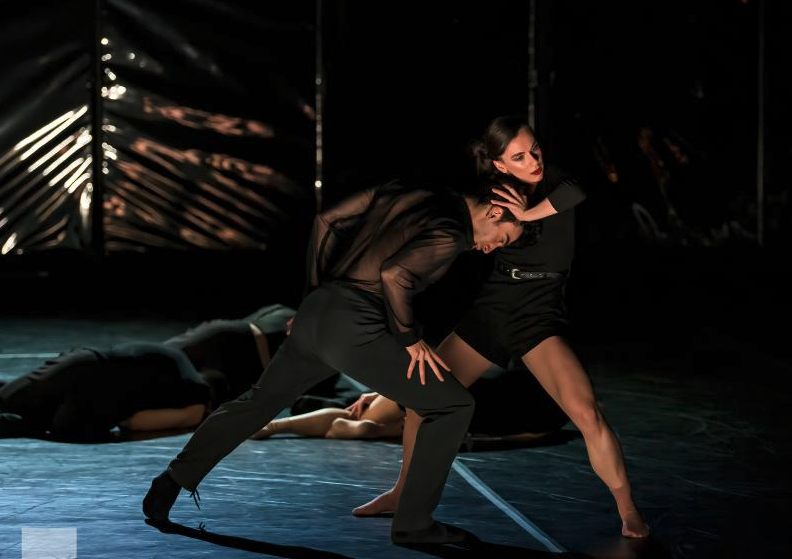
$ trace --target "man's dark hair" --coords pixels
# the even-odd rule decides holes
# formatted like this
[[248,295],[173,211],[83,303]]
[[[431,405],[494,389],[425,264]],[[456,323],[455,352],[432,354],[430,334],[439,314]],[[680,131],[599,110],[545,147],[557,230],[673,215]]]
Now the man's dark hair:
[[[478,185],[470,194],[476,198],[477,205],[487,205],[492,204],[492,199],[499,199],[504,200],[501,196],[494,192],[492,188],[502,188],[505,183],[519,190],[524,187],[524,183],[505,175],[493,180],[491,177],[478,183]],[[522,223],[523,231],[520,238],[508,245],[514,247],[526,247],[536,244],[542,231],[542,220]],[[499,220],[513,223],[518,221],[514,215],[508,208],[501,206],[504,210]]]
[[[477,205],[491,205],[493,199],[506,201],[503,197],[493,191],[494,188],[503,188],[503,184],[509,184],[519,190],[519,182],[510,181],[508,177],[505,176],[496,181],[489,177],[477,183],[471,194],[476,199]],[[517,219],[508,208],[501,206],[504,210],[499,221],[513,222],[517,222]]]

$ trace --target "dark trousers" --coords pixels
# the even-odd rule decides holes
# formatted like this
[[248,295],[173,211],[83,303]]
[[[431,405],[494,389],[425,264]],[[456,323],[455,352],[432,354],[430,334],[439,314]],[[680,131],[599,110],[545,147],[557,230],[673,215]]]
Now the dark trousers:
[[237,400],[224,404],[205,420],[169,467],[170,475],[183,487],[192,491],[218,462],[269,421],[307,389],[339,370],[383,395],[412,409],[425,418],[418,432],[413,458],[393,524],[393,530],[416,530],[428,527],[432,522],[432,513],[439,502],[450,467],[464,437],[473,412],[474,402],[468,391],[449,374],[445,374],[445,382],[440,382],[428,371],[426,385],[421,385],[416,371],[412,380],[407,380],[406,373],[410,360],[409,354],[387,331],[385,315],[381,300],[367,293],[338,284],[323,284],[305,299],[295,318],[291,334],[279,349],[257,383]]

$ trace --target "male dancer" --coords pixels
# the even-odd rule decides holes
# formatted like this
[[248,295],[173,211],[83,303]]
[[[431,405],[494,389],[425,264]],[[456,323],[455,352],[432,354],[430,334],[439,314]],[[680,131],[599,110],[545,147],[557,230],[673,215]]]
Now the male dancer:
[[[255,386],[237,400],[224,404],[204,422],[165,471],[154,479],[142,505],[146,517],[165,521],[181,487],[194,493],[198,484],[220,460],[267,423],[309,387],[340,370],[387,397],[417,411],[425,419],[418,433],[412,465],[392,525],[392,541],[405,544],[462,542],[466,536],[463,530],[433,521],[432,513],[438,504],[450,467],[466,432],[473,410],[473,397],[450,375],[444,378],[439,367],[448,369],[424,340],[413,313],[413,297],[442,276],[459,253],[472,249],[488,252],[518,239],[523,229],[505,209],[489,203],[489,188],[481,199],[448,191],[410,190],[392,183],[357,194],[316,218],[308,256],[308,285],[313,288],[298,310],[290,333]],[[409,381],[417,364],[422,386]],[[424,379],[427,364],[439,382]]]

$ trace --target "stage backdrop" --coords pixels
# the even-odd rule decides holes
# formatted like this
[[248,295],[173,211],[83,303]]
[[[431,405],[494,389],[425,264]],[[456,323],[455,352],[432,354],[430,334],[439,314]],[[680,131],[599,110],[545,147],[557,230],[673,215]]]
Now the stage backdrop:
[[131,0],[6,3],[0,28],[0,254],[19,254],[51,249],[77,249],[101,253],[153,249],[266,250],[273,237],[299,239],[314,211],[315,144],[314,140],[315,2],[258,3],[179,0],[159,3]]

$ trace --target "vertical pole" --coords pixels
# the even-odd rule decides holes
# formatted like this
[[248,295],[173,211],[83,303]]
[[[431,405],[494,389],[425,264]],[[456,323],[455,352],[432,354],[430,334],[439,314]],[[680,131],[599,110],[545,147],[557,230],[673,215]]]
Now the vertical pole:
[[529,7],[528,36],[528,55],[529,73],[528,77],[529,81],[528,86],[528,123],[535,131],[536,127],[535,117],[538,80],[538,74],[536,64],[536,4],[538,0],[529,0]]
[[759,247],[764,245],[764,231],[765,211],[764,202],[765,195],[764,174],[764,130],[765,126],[764,119],[764,82],[765,78],[764,55],[765,47],[764,0],[758,0],[758,43],[757,102],[757,167],[756,171],[757,189],[757,239]]
[[322,210],[323,193],[323,107],[325,91],[323,57],[323,0],[316,0],[315,57],[316,62],[315,85],[315,128],[316,150],[315,192],[317,213]]
[[103,33],[103,0],[95,0],[94,27],[92,71],[93,69],[91,95],[91,130],[92,174],[91,183],[87,184],[85,188],[92,188],[91,203],[91,222],[92,228],[91,243],[94,255],[103,256],[105,252],[105,239],[103,222],[104,210],[103,206],[104,194],[104,178],[102,165],[103,159],[102,139],[103,105],[102,91],[103,77],[102,45]]

